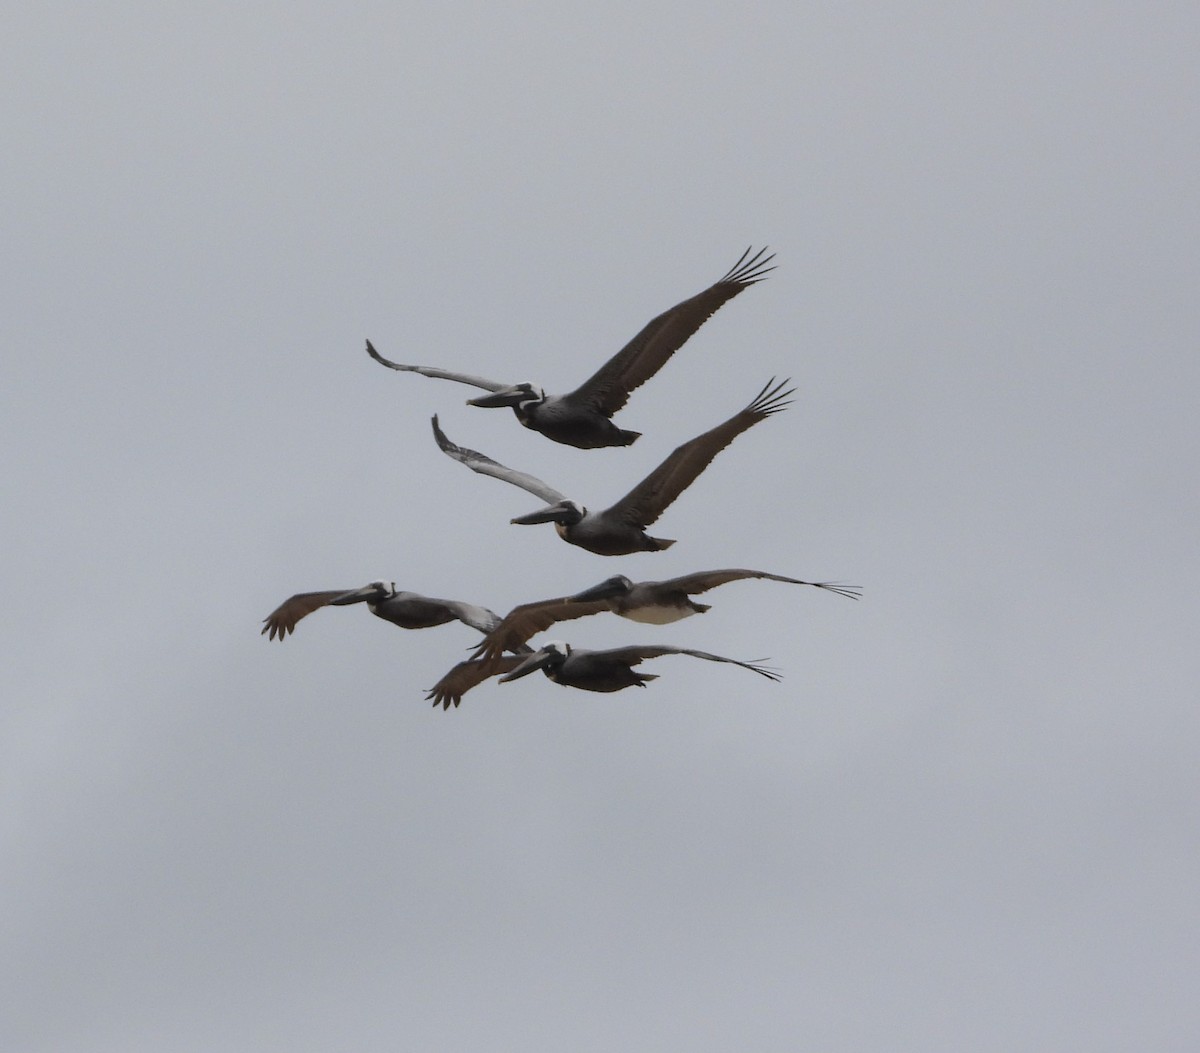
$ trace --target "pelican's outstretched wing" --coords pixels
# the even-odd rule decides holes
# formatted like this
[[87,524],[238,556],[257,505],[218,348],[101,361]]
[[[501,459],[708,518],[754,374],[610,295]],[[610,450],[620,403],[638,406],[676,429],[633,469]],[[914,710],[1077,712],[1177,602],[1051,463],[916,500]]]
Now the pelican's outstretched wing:
[[380,355],[369,340],[366,340],[366,349],[369,355],[380,364],[397,371],[407,371],[417,373],[427,377],[455,381],[495,392],[509,388],[508,384],[496,382],[466,374],[448,371],[433,367],[401,364],[393,362]]
[[475,472],[502,480],[527,491],[552,505],[565,501],[565,496],[535,477],[509,468],[479,452],[458,446],[449,440],[441,430],[436,415],[432,419],[433,432],[438,445],[448,456],[462,463]]
[[434,708],[440,705],[447,710],[451,704],[458,707],[464,694],[474,687],[495,675],[509,672],[526,658],[527,654],[503,655],[496,659],[482,660],[470,659],[458,663],[441,678],[427,694],[426,700],[432,700]]
[[655,646],[642,646],[634,645],[597,653],[618,658],[621,662],[627,662],[632,666],[641,661],[670,654],[682,654],[707,660],[733,664],[757,673],[773,681],[782,680],[782,675],[771,668],[760,664],[765,660],[742,661],[717,655],[702,651],[665,645]]
[[264,619],[264,625],[259,634],[267,634],[269,639],[278,639],[281,643],[288,633],[294,632],[296,624],[307,615],[327,605],[333,600],[346,594],[352,590],[342,589],[336,590],[302,593],[294,595],[282,603]]
[[629,493],[602,514],[618,517],[643,529],[652,525],[667,507],[696,479],[718,454],[739,435],[760,421],[786,408],[795,389],[782,390],[789,381],[776,382],[773,378],[749,405],[727,421],[676,448],[658,467]]
[[747,579],[763,579],[810,586],[828,591],[856,600],[861,598],[861,588],[857,586],[847,586],[835,583],[821,582],[810,582],[761,571],[745,569],[723,569],[695,573],[667,580],[658,584],[665,588],[675,588],[689,595],[702,593],[719,586],[733,581]]
[[515,607],[487,635],[472,654],[474,658],[492,659],[500,657],[504,652],[523,647],[531,637],[546,630],[558,622],[577,619],[611,609],[609,603],[603,600],[576,601],[567,596],[528,603]]
[[739,260],[722,278],[702,292],[676,305],[652,320],[619,352],[578,388],[563,397],[568,400],[588,404],[609,417],[624,407],[631,392],[655,374],[666,362],[721,306],[748,287],[762,280],[775,267],[767,266],[775,255],[764,256],[765,248],[752,255],[749,247]]
[[439,604],[451,615],[468,626],[484,633],[488,633],[495,629],[501,622],[500,616],[494,612],[486,608],[460,601],[439,599],[431,601]]

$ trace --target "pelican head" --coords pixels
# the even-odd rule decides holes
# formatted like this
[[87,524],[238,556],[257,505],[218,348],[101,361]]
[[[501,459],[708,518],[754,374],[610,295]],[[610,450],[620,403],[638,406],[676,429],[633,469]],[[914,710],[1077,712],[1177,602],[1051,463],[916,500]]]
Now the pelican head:
[[371,583],[363,587],[346,593],[330,601],[330,605],[348,605],[361,602],[378,603],[396,593],[395,582],[389,583],[379,580]]
[[599,584],[578,593],[569,599],[574,602],[587,602],[595,600],[605,600],[625,595],[632,591],[634,583],[623,575],[617,575],[607,579]]
[[560,526],[571,526],[579,522],[584,516],[586,509],[582,508],[569,500],[564,500],[556,504],[548,506],[538,511],[514,518],[510,522],[514,524],[528,525],[553,522]]
[[539,669],[543,669],[551,672],[560,667],[569,655],[571,646],[561,641],[550,641],[538,651],[531,655],[508,673],[499,678],[500,682],[508,682],[525,676]]
[[526,382],[506,388],[475,398],[467,400],[468,405],[487,408],[506,407],[516,407],[545,400],[545,393],[540,389],[535,389],[532,384]]

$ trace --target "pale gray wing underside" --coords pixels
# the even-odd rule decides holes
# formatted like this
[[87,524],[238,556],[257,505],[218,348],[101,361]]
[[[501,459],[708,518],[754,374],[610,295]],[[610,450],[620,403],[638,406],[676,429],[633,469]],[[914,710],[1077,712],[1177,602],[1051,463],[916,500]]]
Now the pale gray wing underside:
[[447,609],[460,621],[472,628],[484,633],[489,633],[500,624],[502,618],[494,612],[484,607],[459,601],[444,601]]
[[381,356],[368,339],[366,345],[367,352],[375,361],[393,370],[413,372],[430,378],[454,381],[496,392],[506,389],[512,385],[493,381],[471,375],[445,370],[435,367],[412,365],[396,363]]
[[450,457],[458,461],[475,472],[495,478],[521,488],[545,501],[550,506],[567,500],[564,495],[533,476],[507,467],[479,452],[458,446],[449,440],[441,431],[436,414],[432,419],[433,432],[439,448]]

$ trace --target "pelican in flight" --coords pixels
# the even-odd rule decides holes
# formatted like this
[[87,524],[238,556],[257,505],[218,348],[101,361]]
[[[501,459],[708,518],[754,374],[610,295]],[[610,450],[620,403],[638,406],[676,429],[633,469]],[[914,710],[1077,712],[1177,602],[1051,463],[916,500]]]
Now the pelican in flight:
[[499,672],[501,684],[518,679],[540,669],[549,679],[561,685],[596,692],[610,693],[634,686],[641,687],[659,676],[640,672],[633,667],[644,661],[665,655],[680,654],[711,661],[733,664],[754,672],[772,681],[780,681],[782,675],[757,661],[746,662],[692,649],[661,645],[636,645],[601,651],[577,649],[565,643],[554,640],[532,654],[505,655],[495,660],[469,659],[453,667],[426,696],[436,707],[458,706],[464,693]]
[[745,569],[723,569],[699,572],[662,581],[633,582],[623,575],[617,575],[574,595],[532,602],[516,606],[486,636],[474,653],[475,658],[497,659],[506,651],[516,651],[532,637],[557,623],[608,611],[633,621],[652,624],[666,624],[710,609],[710,605],[697,603],[691,597],[730,582],[746,579],[762,579],[814,587],[853,599],[860,599],[861,588],[825,582],[810,582],[761,571]]
[[282,642],[302,618],[327,605],[342,606],[365,602],[373,615],[406,629],[419,629],[437,626],[456,620],[487,634],[499,624],[499,616],[485,608],[463,602],[426,597],[413,592],[397,591],[394,582],[375,581],[359,589],[312,592],[296,594],[285,601],[266,618],[261,633]]
[[775,382],[774,377],[747,407],[723,423],[678,447],[648,476],[616,504],[599,512],[591,512],[531,475],[508,468],[481,453],[455,445],[441,432],[436,414],[432,419],[435,438],[441,450],[477,473],[491,476],[522,488],[549,503],[546,508],[511,519],[511,523],[524,525],[553,522],[562,539],[599,555],[617,555],[662,550],[675,543],[673,539],[652,538],[644,532],[733,439],[757,423],[786,408],[795,389],[782,390],[789,381]]
[[618,428],[610,418],[625,406],[631,393],[655,374],[668,360],[723,304],[763,278],[775,267],[767,266],[774,257],[765,248],[752,255],[748,248],[735,265],[712,286],[654,318],[619,352],[578,388],[564,395],[549,395],[529,382],[512,385],[432,367],[395,363],[381,356],[368,339],[366,345],[369,355],[381,364],[395,370],[413,372],[432,378],[451,380],[484,389],[491,393],[468,400],[468,405],[483,407],[511,407],[521,424],[557,442],[583,449],[630,445],[641,433]]

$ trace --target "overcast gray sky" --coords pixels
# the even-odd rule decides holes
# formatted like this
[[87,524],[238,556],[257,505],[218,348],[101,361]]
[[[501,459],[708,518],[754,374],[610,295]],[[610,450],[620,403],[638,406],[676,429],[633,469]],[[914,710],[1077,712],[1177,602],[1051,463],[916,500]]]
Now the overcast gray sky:
[[[9,12],[1,48],[3,217],[4,693],[0,729],[0,1047],[16,1051],[630,1050],[1190,1050],[1200,1042],[1196,628],[1200,13],[1194,4],[787,4],[446,5],[42,5]],[[356,608],[318,611],[282,646],[259,637],[260,620],[292,591],[355,587],[375,578],[501,610],[622,573],[652,579],[728,565],[863,585],[862,603],[770,582],[738,582],[711,594],[712,612],[664,628],[594,617],[556,632],[582,647],[665,642],[776,663],[783,683],[682,657],[655,660],[648,689],[596,696],[532,678],[475,690],[457,712],[432,711],[422,694],[478,637],[461,625],[405,633]],[[633,448],[583,452],[545,442],[502,412],[467,408],[465,387],[381,370],[362,351],[367,336],[389,357],[570,390],[655,314],[718,278],[749,243],[775,249],[780,269],[723,309],[632,399],[617,421],[645,434]],[[795,379],[796,404],[738,439],[655,525],[671,551],[606,560],[509,521],[538,502],[443,458],[427,424],[602,508],[681,442],[733,414],[774,374]]]

